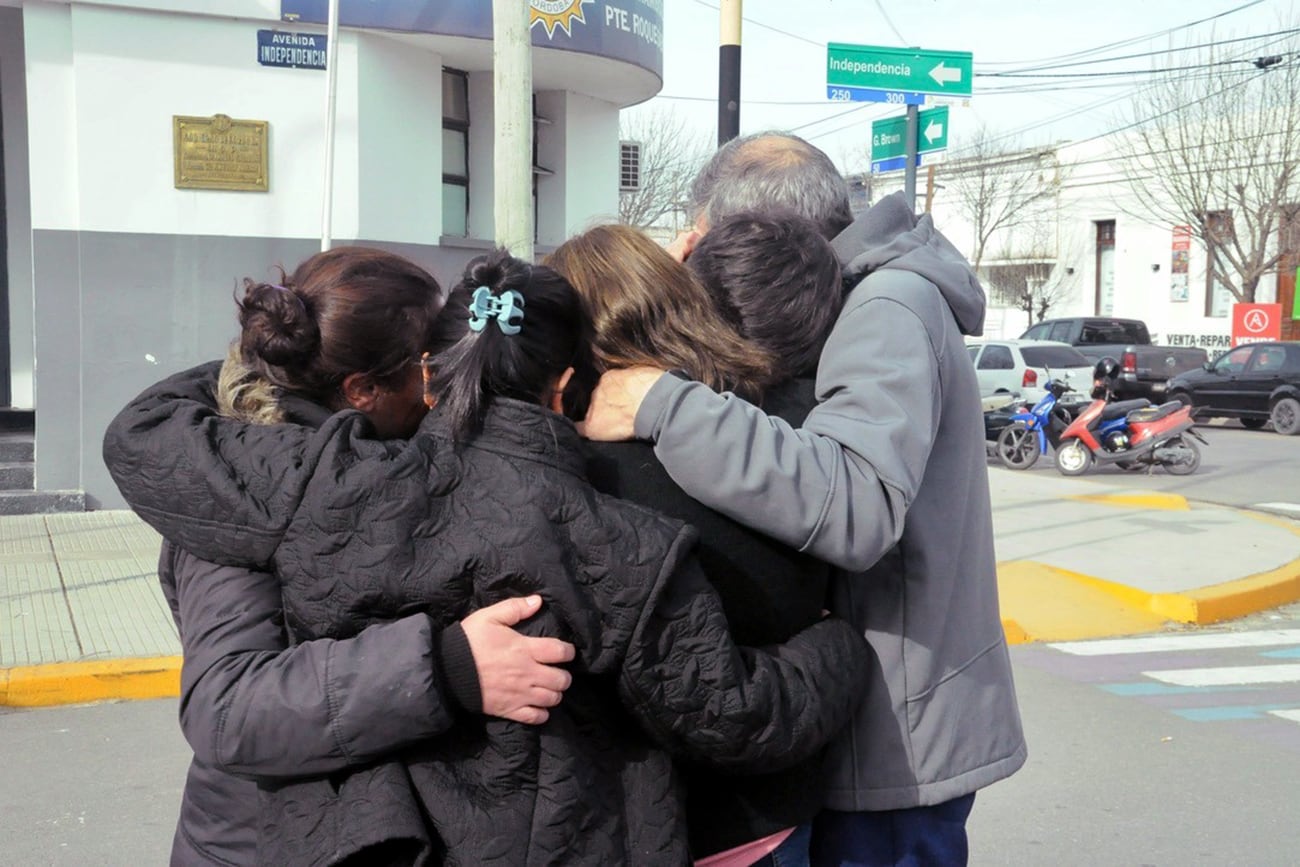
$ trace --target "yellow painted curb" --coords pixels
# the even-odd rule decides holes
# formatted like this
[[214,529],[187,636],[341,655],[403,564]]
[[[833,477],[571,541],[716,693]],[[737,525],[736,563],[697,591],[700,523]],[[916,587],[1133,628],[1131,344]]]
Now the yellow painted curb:
[[1180,593],[1155,593],[1032,561],[1010,561],[997,564],[1004,630],[1009,644],[1043,641],[1075,640],[1156,631],[1167,621],[1202,625],[1238,617],[1300,600],[1300,559],[1271,571],[1214,586]]
[[1150,602],[1152,610],[1166,612],[1170,618],[1189,623],[1206,624],[1231,619],[1300,600],[1300,559],[1274,570],[1223,584],[1179,594],[1154,594]]
[[61,663],[0,669],[0,705],[15,707],[35,707],[84,703],[109,700],[162,698],[179,696],[181,656],[123,659],[90,662]]
[[1127,492],[1115,494],[1081,495],[1067,497],[1072,500],[1124,507],[1132,507],[1162,510],[1189,511],[1190,506],[1185,496],[1160,492]]

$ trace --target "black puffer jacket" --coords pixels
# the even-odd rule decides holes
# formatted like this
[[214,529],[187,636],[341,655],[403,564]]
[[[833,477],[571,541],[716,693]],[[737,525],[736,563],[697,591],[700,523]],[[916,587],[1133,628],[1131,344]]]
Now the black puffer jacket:
[[336,778],[288,786],[272,794],[262,858],[277,863],[335,863],[352,854],[347,842],[393,817],[395,837],[404,835],[403,817],[427,813],[450,863],[676,864],[688,861],[679,788],[666,749],[676,755],[725,767],[772,769],[814,754],[846,719],[862,686],[866,647],[855,631],[839,621],[824,620],[766,654],[734,646],[720,604],[691,556],[694,532],[642,508],[597,494],[585,480],[577,435],[569,422],[539,407],[500,400],[476,440],[456,450],[435,411],[409,444],[374,442],[359,414],[341,414],[317,432],[247,426],[215,418],[194,393],[211,373],[200,368],[148,390],[113,422],[105,439],[105,457],[126,498],[165,536],[201,557],[246,566],[272,566],[283,579],[288,624],[298,637],[351,634],[371,623],[425,609],[438,627],[507,596],[540,591],[547,603],[527,631],[563,637],[577,646],[574,683],[548,724],[536,728],[481,718],[468,719],[397,761]]

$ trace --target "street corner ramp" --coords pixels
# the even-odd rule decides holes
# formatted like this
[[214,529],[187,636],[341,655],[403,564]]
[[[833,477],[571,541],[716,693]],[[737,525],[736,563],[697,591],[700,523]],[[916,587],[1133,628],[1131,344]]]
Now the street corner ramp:
[[1022,560],[998,563],[998,580],[1002,618],[1008,643],[1015,644],[1042,641],[1076,640],[1138,634],[1160,630],[1170,618],[1151,609],[1149,593],[1033,561]]
[[57,663],[7,668],[0,668],[0,706],[19,707],[40,707],[116,700],[149,699],[179,696],[181,660],[179,656],[166,657],[122,659],[87,662]]

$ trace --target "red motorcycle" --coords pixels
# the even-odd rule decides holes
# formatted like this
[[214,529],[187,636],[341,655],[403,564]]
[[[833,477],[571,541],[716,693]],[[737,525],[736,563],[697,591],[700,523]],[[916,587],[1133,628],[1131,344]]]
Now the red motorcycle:
[[[1206,442],[1195,430],[1190,408],[1175,400],[1154,407],[1145,399],[1110,402],[1112,373],[1105,363],[1109,360],[1117,373],[1118,365],[1109,358],[1097,363],[1092,402],[1061,432],[1055,458],[1057,469],[1066,476],[1082,475],[1095,463],[1112,463],[1127,470],[1153,469],[1158,465],[1173,475],[1188,475],[1199,469],[1201,454],[1195,441]],[[1107,424],[1121,418],[1125,420],[1123,427]],[[1105,433],[1098,433],[1105,426]]]

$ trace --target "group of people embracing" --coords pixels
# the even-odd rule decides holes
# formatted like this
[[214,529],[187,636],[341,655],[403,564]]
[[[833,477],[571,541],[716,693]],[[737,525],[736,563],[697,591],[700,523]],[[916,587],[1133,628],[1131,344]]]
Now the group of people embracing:
[[846,185],[826,155],[796,136],[763,132],[721,147],[692,186],[696,225],[665,249],[625,225],[592,227],[534,264],[499,250],[473,260],[449,292],[417,265],[385,251],[348,246],[315,255],[273,283],[246,280],[237,302],[240,334],[226,358],[170,377],[133,399],[107,429],[103,457],[128,503],[165,538],[158,572],[183,642],[181,726],[194,751],[172,852],[173,865],[638,865],[965,864],[967,819],[977,790],[1015,772],[1027,758],[998,604],[979,392],[962,336],[981,332],[985,295],[960,253],[898,194],[852,218]]

